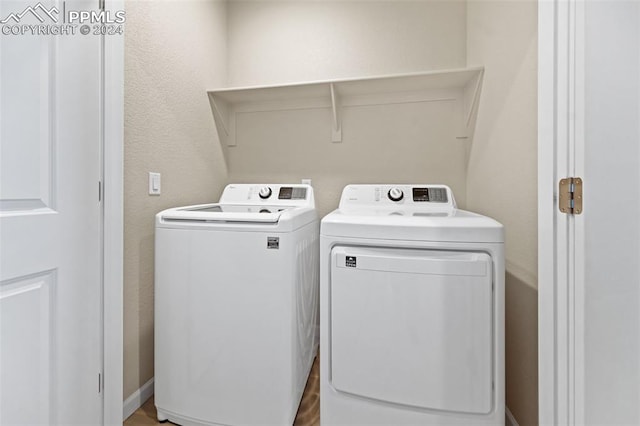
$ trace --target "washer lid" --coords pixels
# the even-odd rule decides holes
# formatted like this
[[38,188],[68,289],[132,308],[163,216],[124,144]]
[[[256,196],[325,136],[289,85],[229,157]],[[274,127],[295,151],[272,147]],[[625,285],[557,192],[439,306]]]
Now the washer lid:
[[172,209],[162,212],[162,220],[166,222],[174,221],[193,222],[232,222],[255,223],[277,223],[282,213],[296,207],[259,205],[239,205],[215,203],[213,204],[190,206]]

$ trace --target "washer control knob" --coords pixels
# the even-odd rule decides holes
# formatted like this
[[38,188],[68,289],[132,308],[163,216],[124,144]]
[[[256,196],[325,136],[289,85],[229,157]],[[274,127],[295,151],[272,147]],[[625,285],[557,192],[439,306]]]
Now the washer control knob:
[[272,191],[270,187],[266,186],[264,187],[262,187],[259,191],[259,195],[261,199],[265,199],[269,198],[272,194]]
[[388,198],[393,201],[397,202],[403,199],[404,195],[402,190],[396,187],[392,188],[388,191]]

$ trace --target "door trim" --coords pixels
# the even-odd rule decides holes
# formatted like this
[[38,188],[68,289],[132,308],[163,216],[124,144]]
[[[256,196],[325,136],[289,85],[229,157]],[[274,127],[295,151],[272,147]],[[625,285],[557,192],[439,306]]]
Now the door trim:
[[557,183],[562,178],[575,175],[576,145],[580,143],[583,133],[582,110],[584,67],[583,63],[584,31],[584,0],[555,0],[539,2],[538,19],[538,252],[539,300],[538,312],[539,366],[539,423],[546,425],[579,425],[583,411],[581,389],[582,380],[580,351],[581,337],[579,303],[582,291],[576,288],[576,259],[580,257],[576,250],[576,223],[576,217],[559,212]]
[[[103,395],[103,425],[122,425],[123,389],[123,151],[124,129],[124,35],[109,35],[104,37],[104,114],[103,175],[104,215],[103,260],[104,264],[103,279],[103,367],[104,382]],[[106,0],[106,9],[116,11],[125,9],[124,0]]]

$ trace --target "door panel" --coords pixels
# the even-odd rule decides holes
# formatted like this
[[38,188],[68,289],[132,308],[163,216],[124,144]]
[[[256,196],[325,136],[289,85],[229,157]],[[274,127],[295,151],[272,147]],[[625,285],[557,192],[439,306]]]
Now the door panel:
[[576,218],[577,266],[583,271],[583,280],[577,279],[578,337],[585,339],[578,349],[577,381],[585,387],[577,391],[579,412],[575,422],[587,424],[640,424],[640,140],[640,3],[636,1],[619,1],[605,2],[587,1],[585,5],[584,127],[585,131],[584,144],[578,143],[576,155],[576,174],[584,179],[584,213]]
[[[27,34],[0,36],[0,328],[0,424],[101,424],[102,399],[98,376],[102,369],[101,280],[101,204],[98,197],[98,183],[101,177],[101,40],[99,36],[79,35],[35,36]],[[0,4],[0,18],[24,11],[30,2],[3,0]],[[67,10],[87,10],[96,8],[96,1],[73,0],[64,2]],[[44,8],[56,7],[62,12],[62,2],[43,1]],[[27,14],[21,24],[35,19],[33,15]]]
[[[53,122],[53,110],[52,105],[55,81],[52,66],[55,55],[55,46],[47,37],[22,37],[17,41],[4,35],[1,40],[0,60],[3,64],[0,85],[2,92],[1,104],[2,118],[0,133],[2,139],[13,143],[2,144],[0,156],[0,192],[3,198],[1,206],[3,210],[33,209],[39,207],[50,207],[52,186],[51,136],[50,127]],[[11,6],[3,3],[0,9],[0,16],[4,17]]]
[[331,253],[330,312],[330,381],[337,390],[389,402],[431,409],[473,413],[488,413],[492,410],[493,343],[492,264],[488,254],[421,250],[385,249],[336,246]]
[[[2,423],[7,425],[19,423],[28,424],[42,424],[51,423],[52,418],[50,399],[51,387],[53,383],[51,364],[52,357],[51,342],[55,341],[54,319],[52,315],[52,295],[55,284],[55,272],[49,271],[34,276],[3,282],[0,288],[0,334],[2,338],[2,355],[0,359],[0,371],[2,371]],[[9,389],[8,384],[14,385]]]

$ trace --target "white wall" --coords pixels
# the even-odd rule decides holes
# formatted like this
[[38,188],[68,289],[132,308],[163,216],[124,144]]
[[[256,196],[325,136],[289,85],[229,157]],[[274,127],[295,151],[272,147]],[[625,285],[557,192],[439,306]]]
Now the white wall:
[[474,138],[470,154],[467,179],[467,208],[491,216],[505,225],[506,235],[506,389],[507,405],[521,426],[538,424],[537,373],[537,2],[532,0],[510,1],[470,0],[467,9],[467,58],[469,66],[485,65],[485,73]]
[[299,182],[301,178],[311,178],[316,191],[315,196],[319,213],[323,215],[336,208],[343,187],[350,183],[415,183],[434,182],[448,184],[453,189],[459,203],[463,204],[466,193],[466,151],[467,141],[455,139],[456,117],[453,102],[426,103],[342,108],[343,143],[331,143],[330,109],[310,109],[282,112],[278,111],[256,114],[239,114],[237,122],[237,146],[229,148],[229,180],[240,182]]
[[[464,67],[466,59],[466,3],[461,1],[338,1],[231,1],[228,6],[228,73],[230,86],[253,85],[368,76]],[[331,144],[330,109],[319,109],[238,115],[236,145],[228,150],[229,181],[241,182],[258,181],[273,182],[280,181],[297,182],[302,178],[312,178],[320,213],[325,214],[337,206],[342,188],[349,183],[395,182],[402,183],[443,183],[451,186],[460,202],[464,205],[466,180],[466,151],[468,142],[455,139],[453,102],[428,103],[344,108],[342,112],[343,142]]]
[[[153,376],[153,319],[154,215],[165,208],[216,200],[226,180],[226,167],[213,122],[206,92],[208,88],[224,85],[226,80],[226,3],[210,0],[190,1],[130,1],[126,3],[127,24],[125,39],[125,91],[124,262],[124,397],[128,397]],[[162,196],[148,196],[147,175],[149,171],[162,172]]]
[[234,0],[229,3],[228,23],[229,33],[228,67],[229,85],[236,86],[303,81],[461,67],[465,65],[466,26],[465,19],[466,1],[453,0],[435,1],[294,1],[252,1]]

